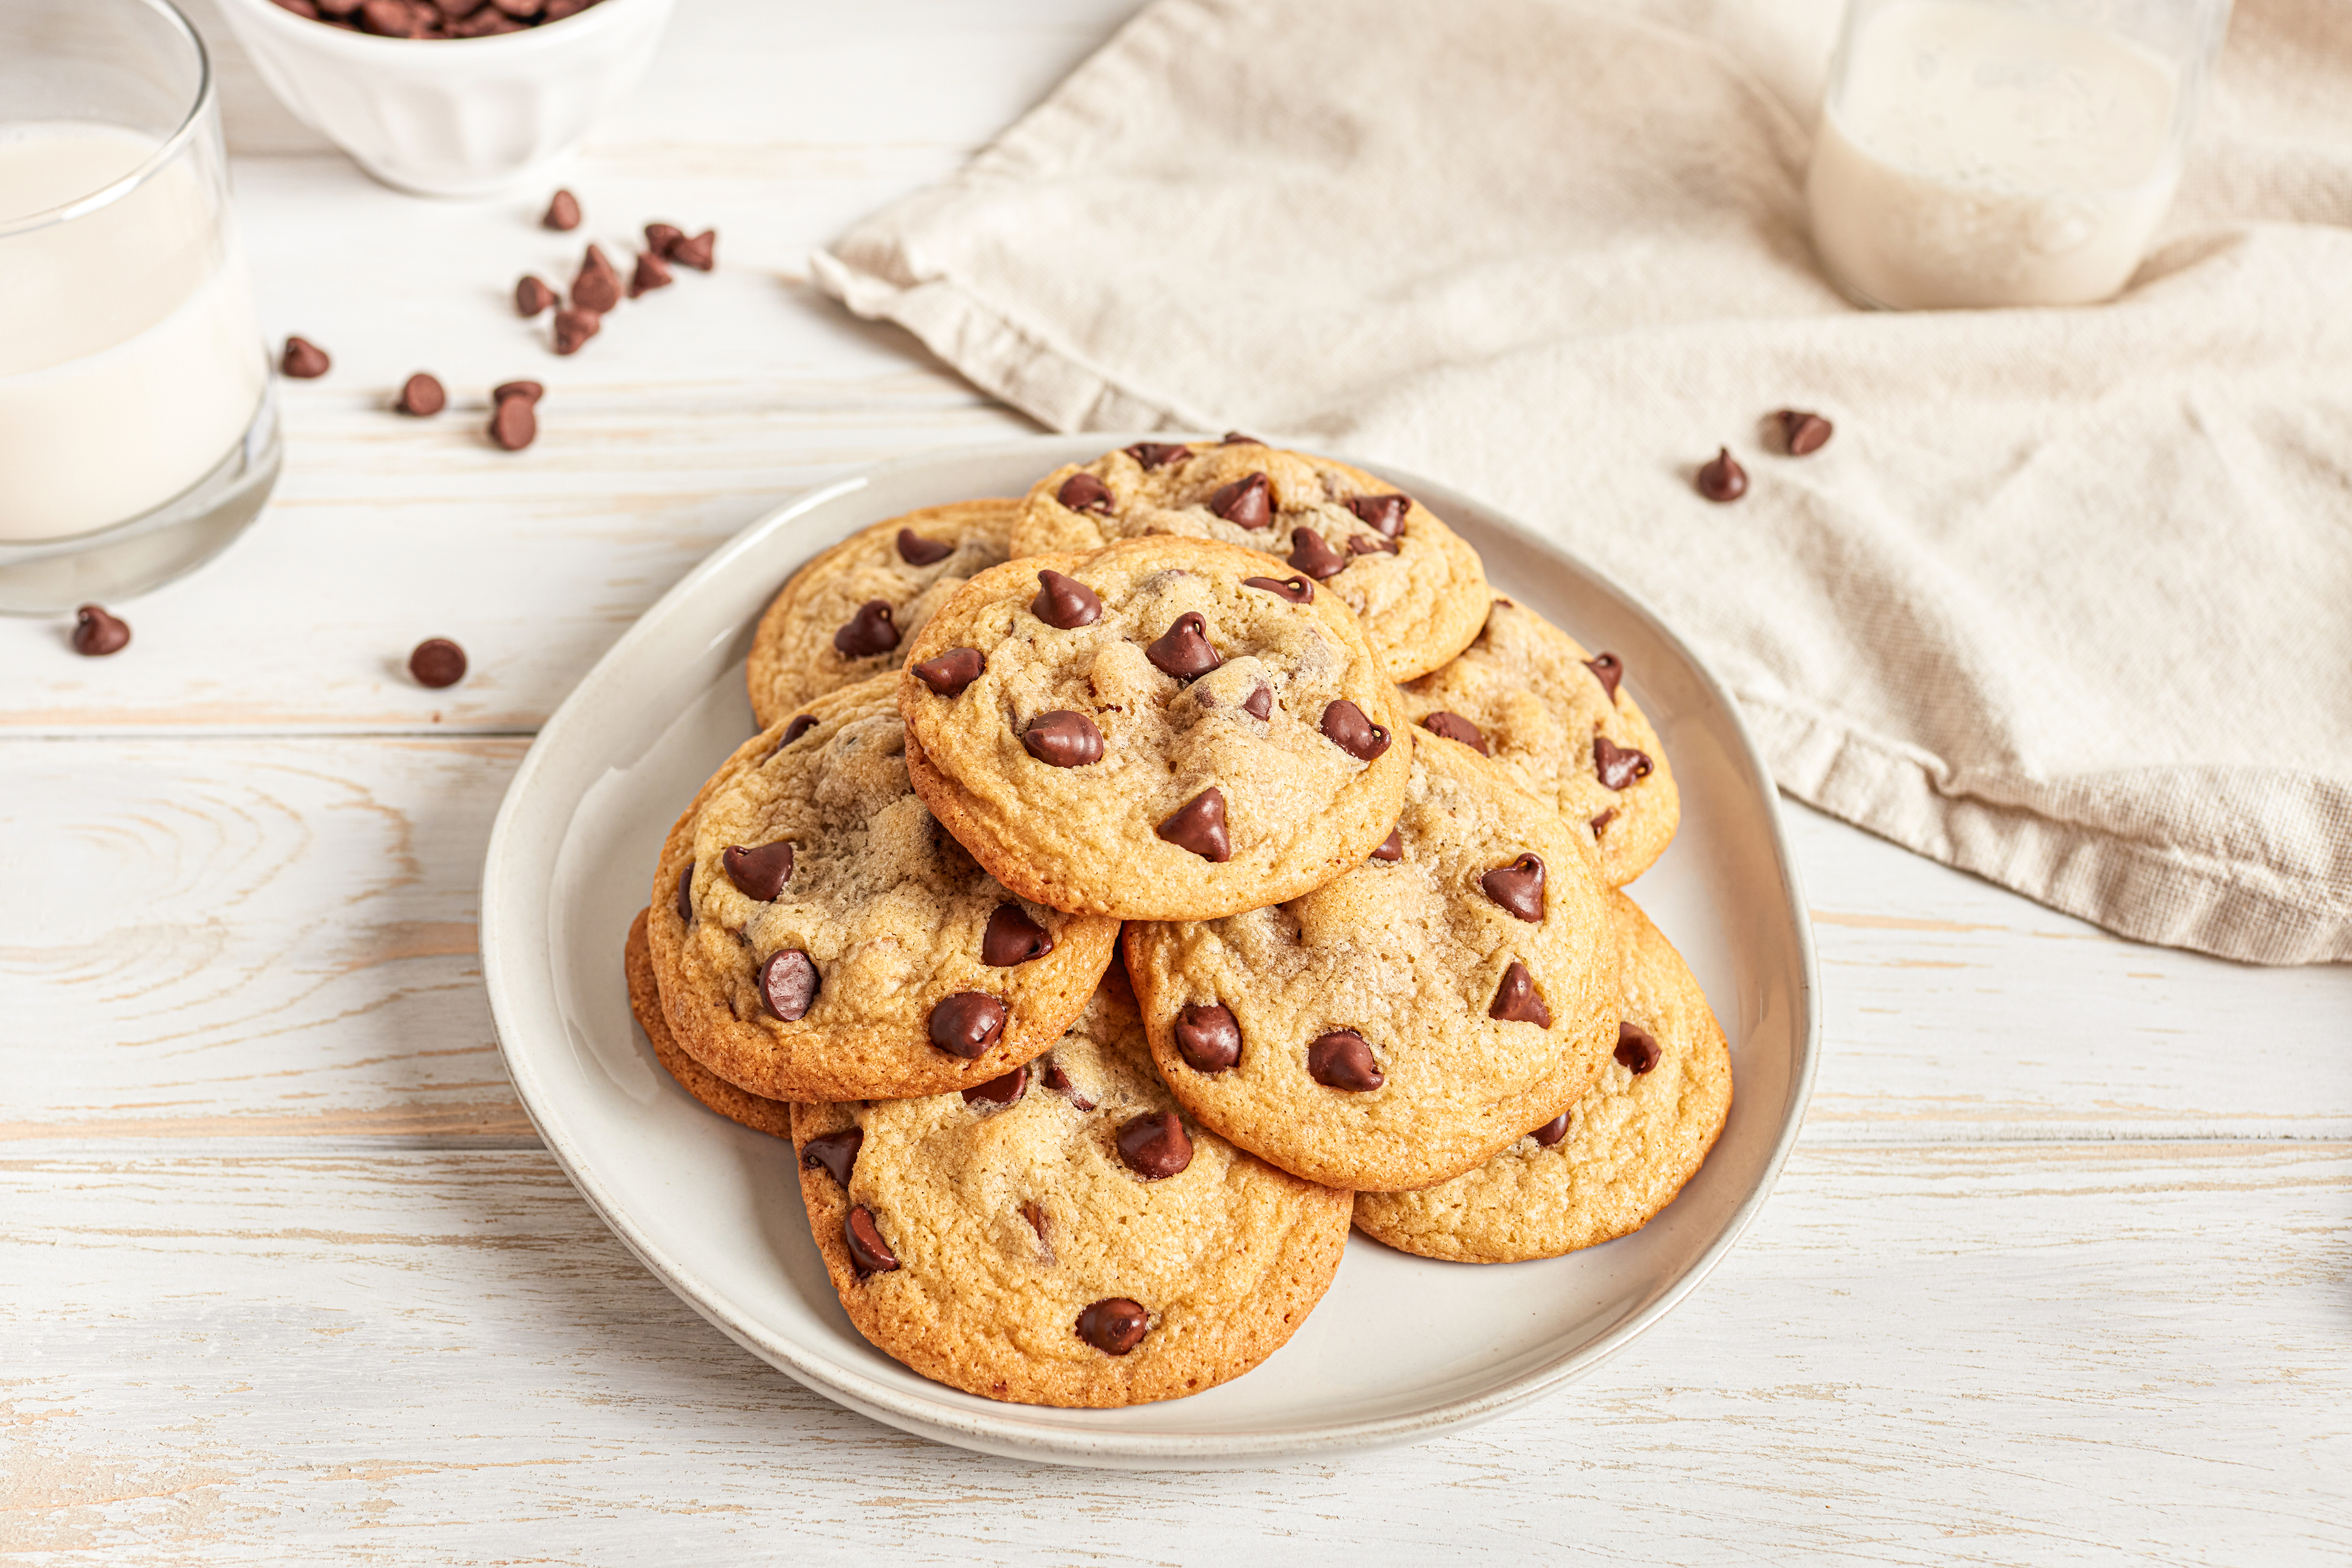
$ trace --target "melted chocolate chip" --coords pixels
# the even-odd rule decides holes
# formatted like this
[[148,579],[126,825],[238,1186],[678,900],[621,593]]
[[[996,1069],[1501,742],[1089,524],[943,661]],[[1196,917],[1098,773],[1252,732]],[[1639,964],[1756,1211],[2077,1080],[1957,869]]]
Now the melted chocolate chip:
[[1601,685],[1610,701],[1613,704],[1616,700],[1623,672],[1622,663],[1614,654],[1604,651],[1583,662]]
[[1539,1146],[1548,1148],[1555,1145],[1566,1136],[1570,1129],[1570,1114],[1565,1111],[1530,1133]]
[[1262,472],[1253,472],[1243,479],[1224,485],[1212,494],[1206,505],[1213,513],[1243,528],[1255,530],[1268,527],[1273,517],[1269,476]]
[[1071,1080],[1058,1064],[1048,1058],[1044,1070],[1044,1083],[1049,1090],[1066,1096],[1075,1110],[1082,1112],[1094,1110],[1095,1102],[1076,1090]]
[[1156,828],[1157,837],[1214,863],[1228,861],[1231,853],[1223,795],[1213,785],[1190,800]]
[[446,390],[438,380],[428,373],[419,372],[408,378],[394,405],[395,411],[412,416],[425,417],[438,414],[446,405]]
[[1031,1228],[1038,1240],[1042,1261],[1050,1265],[1056,1261],[1055,1251],[1047,1236],[1048,1217],[1042,1205],[1033,1201],[1020,1205],[1019,1213]]
[[1149,1328],[1149,1313],[1139,1303],[1126,1298],[1110,1298],[1093,1303],[1082,1310],[1076,1321],[1076,1334],[1088,1344],[1109,1354],[1122,1356],[1132,1351],[1143,1339]]
[[1654,1037],[1647,1031],[1633,1024],[1621,1021],[1618,1042],[1614,1053],[1615,1059],[1629,1068],[1636,1076],[1643,1075],[1654,1069],[1662,1058],[1662,1050]]
[[461,646],[449,638],[435,637],[423,640],[413,649],[408,661],[410,674],[422,686],[431,689],[446,689],[463,679],[469,665]]
[[1108,514],[1114,510],[1114,499],[1108,487],[1096,476],[1081,471],[1066,479],[1056,491],[1056,500],[1065,508],[1076,511]]
[[1620,815],[1616,807],[1610,807],[1590,818],[1590,826],[1596,840],[1600,838],[1607,827]]
[[1031,612],[1048,625],[1060,629],[1075,629],[1093,624],[1101,617],[1101,601],[1097,594],[1081,582],[1048,568],[1038,573],[1042,590],[1032,601]]
[[1035,716],[1022,735],[1025,749],[1039,761],[1058,768],[1088,765],[1101,760],[1105,742],[1098,728],[1085,715],[1070,710],[1055,710]]
[[806,952],[796,950],[782,950],[771,956],[760,968],[758,978],[761,997],[771,1014],[782,1022],[798,1021],[810,1010],[822,984],[815,964]]
[[893,1271],[900,1267],[898,1259],[881,1237],[872,1213],[866,1205],[853,1206],[846,1217],[844,1229],[845,1244],[855,1267],[860,1275]]
[[1704,498],[1715,502],[1729,502],[1741,497],[1748,489],[1748,478],[1744,469],[1731,456],[1727,447],[1720,449],[1717,457],[1697,468],[1695,483],[1698,491]]
[[694,917],[691,891],[694,866],[690,863],[682,868],[677,884],[675,905],[681,922],[690,924]]
[[894,622],[894,609],[886,599],[873,598],[862,604],[853,616],[835,632],[832,639],[835,648],[847,658],[864,658],[886,653],[897,647],[901,636]]
[[1320,534],[1310,529],[1297,528],[1292,533],[1292,548],[1286,563],[1318,581],[1327,580],[1345,568],[1349,561],[1345,554],[1333,549]]
[[1789,455],[1799,457],[1810,455],[1826,444],[1833,433],[1833,426],[1830,421],[1816,414],[1794,409],[1782,409],[1771,416],[1779,424],[1784,447]]
[[1522,1022],[1549,1029],[1551,1020],[1548,1008],[1535,986],[1532,975],[1524,963],[1515,961],[1507,966],[1489,1009],[1489,1016],[1499,1020]]
[[965,1059],[974,1059],[984,1054],[1001,1036],[1006,1021],[1006,1010],[1000,999],[983,993],[961,991],[943,999],[931,1008],[927,1026],[930,1044],[946,1053]]
[[1307,1054],[1307,1068],[1312,1079],[1327,1087],[1348,1092],[1365,1092],[1379,1089],[1385,1082],[1368,1044],[1354,1031],[1337,1031],[1320,1036],[1310,1044]]
[[1440,710],[1427,715],[1421,721],[1423,727],[1436,734],[1469,746],[1482,755],[1492,755],[1484,733],[1475,723],[1452,711]]
[[1264,721],[1270,719],[1273,704],[1273,695],[1269,687],[1261,685],[1255,688],[1240,705],[1243,710],[1255,718]]
[[1052,952],[1055,943],[1050,932],[1036,923],[1018,902],[1007,901],[1000,903],[988,918],[981,948],[982,963],[994,967],[1011,967]]
[[1029,1067],[1023,1065],[998,1078],[963,1090],[962,1097],[967,1105],[983,1102],[997,1106],[1010,1105],[1021,1098],[1026,1088],[1029,1075]]
[[1187,1168],[1192,1156],[1192,1145],[1178,1114],[1171,1110],[1137,1116],[1121,1126],[1117,1134],[1117,1145],[1121,1160],[1145,1180],[1160,1180],[1178,1174]]
[[761,902],[773,900],[793,877],[795,849],[789,840],[777,840],[756,847],[729,847],[722,853],[722,866],[730,880],[747,897]]
[[1147,647],[1147,657],[1155,668],[1180,680],[1190,680],[1217,668],[1224,660],[1206,637],[1204,617],[1195,611],[1180,616],[1161,637]]
[[1191,458],[1193,454],[1190,447],[1182,445],[1140,442],[1123,449],[1146,470],[1155,469],[1165,465]]
[[802,1151],[800,1163],[805,1168],[824,1170],[841,1187],[847,1187],[864,1136],[862,1129],[852,1127],[811,1138]]
[[1324,710],[1319,725],[1322,734],[1339,749],[1360,761],[1368,763],[1382,755],[1391,744],[1391,733],[1383,727],[1371,722],[1356,704],[1345,698],[1333,700]]
[[1278,579],[1263,576],[1244,578],[1242,585],[1266,591],[1294,604],[1310,603],[1314,596],[1313,585],[1303,577]]
[[958,647],[933,658],[910,665],[911,672],[934,692],[950,699],[958,696],[983,672],[984,658],[976,648]]
[[1238,1065],[1242,1046],[1242,1036],[1235,1016],[1221,1004],[1186,1005],[1179,1016],[1172,1033],[1180,1056],[1197,1072],[1211,1073],[1227,1070]]
[[1370,535],[1354,535],[1347,541],[1349,553],[1355,555],[1366,555],[1378,552],[1399,554],[1401,548],[1397,542]]
[[1228,446],[1244,444],[1264,446],[1268,444],[1258,437],[1235,430],[1228,430],[1221,438],[1219,446]]
[[1605,736],[1596,735],[1594,741],[1594,759],[1597,776],[1604,786],[1613,791],[1622,791],[1638,780],[1649,776],[1654,769],[1652,760],[1640,750],[1619,747]]
[[280,366],[282,374],[290,378],[311,379],[324,375],[332,367],[330,356],[316,345],[299,336],[289,336],[285,342]]
[[908,564],[921,566],[935,564],[953,553],[956,546],[950,542],[929,539],[918,534],[910,528],[902,527],[898,532],[896,545],[898,554]]
[[1361,496],[1350,498],[1344,503],[1350,512],[1385,537],[1392,540],[1398,535],[1411,505],[1410,500],[1402,493],[1378,496]]
[[1541,921],[1544,908],[1545,868],[1541,858],[1533,853],[1524,853],[1512,862],[1485,873],[1479,882],[1487,898],[1523,921],[1535,922]]
[[1389,836],[1372,852],[1371,858],[1391,862],[1401,860],[1402,853],[1401,828],[1392,828]]

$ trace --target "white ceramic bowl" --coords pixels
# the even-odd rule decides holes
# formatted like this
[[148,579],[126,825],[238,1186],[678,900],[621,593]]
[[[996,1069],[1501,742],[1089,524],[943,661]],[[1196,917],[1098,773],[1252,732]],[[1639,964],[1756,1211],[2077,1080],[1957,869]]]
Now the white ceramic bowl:
[[368,173],[392,185],[424,195],[463,197],[493,194],[525,182],[578,142],[600,111],[635,86],[650,62],[674,0],[607,0],[566,20],[510,34],[471,39],[402,40],[348,31],[296,16],[266,0],[219,0],[221,12],[274,92],[296,116],[339,144]]

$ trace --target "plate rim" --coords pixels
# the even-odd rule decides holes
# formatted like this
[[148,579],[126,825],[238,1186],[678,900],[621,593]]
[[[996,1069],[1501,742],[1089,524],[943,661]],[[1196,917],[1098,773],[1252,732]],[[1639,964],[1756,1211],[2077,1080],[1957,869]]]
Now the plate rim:
[[[1542,552],[1563,557],[1611,595],[1683,658],[1730,721],[1737,755],[1761,784],[1765,819],[1799,956],[1793,1061],[1777,1133],[1759,1179],[1699,1256],[1656,1295],[1595,1338],[1492,1390],[1451,1399],[1413,1413],[1251,1433],[1181,1434],[1059,1428],[1011,1415],[1028,1406],[975,1412],[884,1385],[852,1370],[829,1364],[728,1311],[725,1297],[635,1225],[594,1173],[586,1155],[542,1121],[538,1098],[549,1092],[530,1060],[509,1048],[509,1022],[523,1005],[511,994],[501,881],[513,880],[530,835],[521,819],[537,781],[593,693],[616,678],[673,601],[688,597],[767,536],[827,503],[912,471],[1079,441],[1111,447],[1174,432],[1061,432],[925,450],[861,468],[778,503],[719,545],[640,614],[542,722],[500,802],[485,854],[479,900],[480,960],[501,1060],[534,1132],[592,1209],[638,1261],[706,1321],[758,1358],[833,1401],[914,1435],[1002,1457],[1113,1468],[1189,1462],[1218,1468],[1293,1462],[1411,1443],[1491,1420],[1554,1393],[1616,1354],[1670,1313],[1727,1258],[1771,1195],[1800,1134],[1818,1066],[1822,1024],[1815,939],[1779,793],[1765,758],[1730,691],[1708,663],[1639,596],[1567,547],[1487,502],[1476,501],[1483,522]],[[1472,493],[1392,465],[1326,453],[1412,490]]]

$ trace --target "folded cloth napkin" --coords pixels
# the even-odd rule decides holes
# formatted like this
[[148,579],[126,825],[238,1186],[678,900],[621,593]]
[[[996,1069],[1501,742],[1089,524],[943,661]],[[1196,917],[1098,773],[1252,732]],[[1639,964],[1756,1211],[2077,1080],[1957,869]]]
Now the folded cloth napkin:
[[[1697,645],[1734,690],[1786,791],[1879,834],[2129,936],[2270,963],[2352,959],[2352,37],[2339,0],[2241,0],[2173,218],[2126,295],[2105,307],[1894,314],[1854,310],[1825,283],[1811,250],[1801,190],[1809,133],[1704,27],[1705,4],[1591,5],[1521,0],[1160,0],[958,176],[867,219],[815,262],[820,282],[859,314],[900,321],[976,383],[1056,428],[1266,428],[1428,472],[1509,509],[1623,582]],[[1789,405],[1831,417],[1835,439],[1803,460],[1771,454],[1759,421]],[[1736,505],[1701,500],[1692,472],[1728,444],[1754,481]]]

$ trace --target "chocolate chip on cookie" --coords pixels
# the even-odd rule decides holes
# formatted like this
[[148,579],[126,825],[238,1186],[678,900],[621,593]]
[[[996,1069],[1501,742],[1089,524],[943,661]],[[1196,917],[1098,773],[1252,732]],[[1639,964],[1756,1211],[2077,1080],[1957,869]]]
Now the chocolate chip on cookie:
[[1489,1009],[1489,1016],[1501,1020],[1533,1024],[1539,1027],[1549,1028],[1551,1016],[1536,987],[1531,974],[1524,963],[1514,961],[1507,968]]
[[1380,1089],[1385,1080],[1366,1041],[1354,1031],[1334,1031],[1317,1037],[1307,1048],[1307,1068],[1310,1077],[1323,1086],[1348,1092],[1366,1092]]
[[1621,1022],[1614,1055],[1616,1060],[1629,1068],[1636,1076],[1647,1074],[1658,1065],[1663,1052],[1657,1041],[1647,1030],[1629,1022]]
[[1396,541],[1371,535],[1355,535],[1349,538],[1347,544],[1349,553],[1355,555],[1368,555],[1377,553],[1398,554],[1402,548]]
[[1597,841],[1601,838],[1608,826],[1620,815],[1615,807],[1611,807],[1604,810],[1590,818],[1589,825]]
[[929,1039],[937,1048],[957,1058],[974,1059],[984,1054],[1003,1033],[1007,1015],[1003,1002],[987,993],[960,992],[944,998],[931,1008],[927,1026]]
[[1193,1156],[1193,1146],[1176,1111],[1167,1110],[1137,1116],[1121,1126],[1115,1140],[1122,1162],[1146,1180],[1161,1180],[1180,1173],[1188,1167]]
[[1506,866],[1490,870],[1480,878],[1480,886],[1490,900],[1523,921],[1538,922],[1543,917],[1546,868],[1539,856],[1526,852]]
[[1255,686],[1240,705],[1243,711],[1260,721],[1269,721],[1273,706],[1273,695],[1270,688],[1264,685]]
[[1241,527],[1251,529],[1264,529],[1271,524],[1273,514],[1269,477],[1263,472],[1254,472],[1219,488],[1209,497],[1208,509],[1216,515]]
[[1642,751],[1619,746],[1603,735],[1596,735],[1593,743],[1593,756],[1596,773],[1602,784],[1612,791],[1622,791],[1638,780],[1649,776],[1654,767],[1652,759]]
[[909,666],[911,672],[934,692],[950,699],[958,696],[983,672],[984,660],[978,649],[959,647],[934,658]]
[[895,542],[897,550],[901,559],[910,565],[924,566],[935,564],[953,553],[956,547],[952,542],[928,538],[916,533],[912,528],[903,527],[898,531]]
[[1346,568],[1349,560],[1345,554],[1332,548],[1321,534],[1311,529],[1301,527],[1292,533],[1292,547],[1286,563],[1318,581],[1327,580]]
[[1583,662],[1601,684],[1612,704],[1615,702],[1623,672],[1622,661],[1614,654],[1604,651]]
[[1083,1112],[1095,1109],[1095,1102],[1078,1090],[1060,1065],[1048,1058],[1044,1071],[1044,1083],[1049,1090],[1066,1097],[1075,1110]]
[[722,866],[728,877],[745,896],[761,902],[772,901],[793,876],[795,848],[790,841],[780,840],[754,847],[730,846],[722,852]]
[[1093,625],[1100,618],[1102,608],[1100,597],[1082,582],[1048,568],[1037,574],[1042,587],[1031,605],[1032,613],[1048,625],[1066,631]]
[[832,640],[834,647],[847,658],[862,658],[888,652],[898,646],[901,636],[894,622],[895,610],[887,600],[874,597],[862,603],[851,618],[835,631]]
[[1080,471],[1069,477],[1057,489],[1055,499],[1063,507],[1075,511],[1109,514],[1114,509],[1114,498],[1108,488],[1098,477]]
[[1402,494],[1350,497],[1345,503],[1348,510],[1388,539],[1395,540],[1411,506],[1410,499]]
[[690,862],[681,870],[677,884],[676,899],[676,909],[681,921],[690,924],[694,917],[691,896],[693,867]]
[[1549,1121],[1536,1129],[1529,1134],[1540,1147],[1548,1148],[1555,1145],[1568,1134],[1570,1123],[1570,1112],[1564,1111]]
[[1392,862],[1400,860],[1403,855],[1401,829],[1391,829],[1391,833],[1372,853],[1371,858],[1380,860]]
[[1002,902],[990,916],[982,942],[982,961],[992,967],[1012,967],[1052,952],[1055,943],[1051,933],[1036,923],[1018,902]]
[[1125,451],[1148,471],[1191,458],[1193,454],[1189,447],[1181,445],[1143,442],[1126,447]]
[[1319,721],[1320,731],[1339,749],[1360,761],[1369,762],[1383,754],[1391,742],[1387,729],[1371,722],[1356,704],[1343,698],[1328,704]]
[[814,963],[804,951],[784,950],[772,954],[761,967],[757,975],[762,1001],[774,1017],[787,1023],[800,1020],[810,1010],[822,984]]
[[1232,1011],[1219,1004],[1188,1005],[1181,1011],[1172,1031],[1178,1050],[1188,1065],[1200,1072],[1221,1072],[1237,1066],[1242,1049],[1242,1033]]
[[801,1164],[808,1169],[826,1171],[839,1185],[846,1189],[864,1135],[862,1129],[852,1127],[809,1139],[802,1151]]
[[792,745],[818,722],[814,716],[809,714],[802,714],[797,716],[788,724],[780,739],[777,752]]
[[896,1270],[901,1266],[898,1259],[881,1236],[871,1211],[864,1205],[853,1206],[845,1219],[844,1232],[845,1244],[854,1264],[861,1276]]
[[1029,1076],[1029,1068],[1025,1064],[992,1080],[962,1090],[962,1098],[967,1104],[1009,1105],[1018,1100],[1025,1090]]
[[1018,1211],[1024,1221],[1028,1225],[1037,1239],[1041,1262],[1049,1266],[1058,1261],[1048,1236],[1048,1216],[1042,1205],[1034,1202],[1026,1202],[1020,1205]]
[[1423,727],[1436,734],[1468,746],[1482,755],[1492,755],[1486,736],[1476,724],[1456,713],[1442,710],[1426,715],[1422,721]]
[[1204,616],[1195,611],[1179,616],[1163,635],[1147,647],[1146,655],[1154,667],[1180,680],[1190,681],[1220,667],[1224,661],[1206,636]]
[[1143,1341],[1149,1326],[1149,1314],[1141,1305],[1127,1298],[1110,1298],[1092,1303],[1080,1313],[1076,1331],[1086,1342],[1109,1354],[1122,1357],[1131,1352]]
[[1087,716],[1070,710],[1054,710],[1034,718],[1022,735],[1028,753],[1051,766],[1065,768],[1085,766],[1100,761],[1105,742],[1099,729]]
[[1285,580],[1263,576],[1253,576],[1244,579],[1244,585],[1272,593],[1294,604],[1310,603],[1315,595],[1312,584],[1303,577],[1296,576]]
[[1212,785],[1192,798],[1156,827],[1157,837],[1213,862],[1222,863],[1231,858],[1231,847],[1226,821],[1224,797],[1220,790]]

